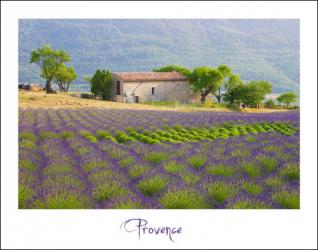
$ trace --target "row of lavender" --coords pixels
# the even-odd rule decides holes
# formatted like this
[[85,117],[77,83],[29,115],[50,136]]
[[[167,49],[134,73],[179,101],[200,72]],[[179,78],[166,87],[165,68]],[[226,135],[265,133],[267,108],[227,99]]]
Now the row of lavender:
[[299,129],[299,112],[293,112],[264,114],[232,113],[190,112],[113,110],[90,109],[76,110],[40,110],[25,109],[19,112],[19,208],[26,208],[299,208],[299,131],[290,136],[274,133],[251,134],[223,139],[176,144],[166,143],[150,145],[139,142],[132,142],[125,145],[103,140],[91,142],[79,134],[83,130],[95,133],[101,129],[113,134],[119,130],[123,131],[128,127],[153,131],[164,126],[209,127],[226,122],[233,122],[237,124],[247,124],[265,122],[287,122]]

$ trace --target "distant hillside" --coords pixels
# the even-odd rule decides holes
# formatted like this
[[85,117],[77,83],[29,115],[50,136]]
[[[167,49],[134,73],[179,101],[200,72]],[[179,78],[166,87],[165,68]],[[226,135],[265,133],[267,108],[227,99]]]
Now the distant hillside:
[[43,82],[39,76],[38,66],[29,64],[30,51],[49,43],[55,49],[63,49],[70,53],[73,59],[72,63],[80,77],[77,82],[83,82],[83,76],[93,74],[96,69],[106,68],[115,71],[150,71],[154,68],[169,64],[177,64],[189,67],[203,65],[216,66],[220,64],[227,64],[245,80],[260,79],[265,79],[273,83],[275,93],[291,90],[299,92],[299,22],[295,20],[277,20],[273,19],[263,20],[241,20],[203,19],[189,20],[164,19],[156,20],[146,19],[132,20],[128,19],[88,20],[26,20],[22,19],[19,23],[19,82]]

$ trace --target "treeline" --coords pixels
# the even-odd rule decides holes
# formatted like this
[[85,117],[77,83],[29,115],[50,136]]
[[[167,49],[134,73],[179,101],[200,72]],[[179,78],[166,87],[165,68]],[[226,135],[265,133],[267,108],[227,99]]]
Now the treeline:
[[[246,106],[259,108],[261,103],[264,101],[266,95],[272,93],[272,85],[270,82],[263,80],[253,80],[245,83],[240,77],[239,75],[233,73],[230,67],[226,65],[220,65],[216,68],[206,67],[197,67],[192,70],[178,65],[169,65],[153,70],[155,72],[169,72],[176,71],[186,76],[194,92],[199,92],[201,96],[201,103],[204,104],[208,95],[210,94],[214,95],[219,103],[224,102],[228,105],[234,107]],[[286,103],[287,107],[291,103],[296,101],[297,97],[294,93],[286,93],[276,99],[281,103]]]
[[55,82],[58,86],[61,92],[67,92],[69,88],[71,82],[75,80],[77,77],[75,70],[72,66],[68,66],[65,64],[71,61],[70,55],[63,50],[54,50],[48,45],[44,45],[43,47],[38,49],[31,52],[30,63],[34,63],[40,66],[41,78],[45,79],[46,81],[45,89],[47,93],[52,93],[54,92],[52,88],[52,82]]
[[[245,83],[238,74],[234,74],[229,66],[225,65],[220,65],[216,68],[206,67],[197,67],[192,70],[187,68],[175,65],[169,65],[153,70],[155,72],[167,72],[176,71],[186,76],[194,92],[199,92],[201,96],[201,103],[204,104],[208,95],[213,94],[219,103],[224,102],[228,105],[235,107],[246,106],[259,108],[261,103],[264,101],[266,95],[272,93],[272,84],[264,80],[254,80]],[[47,93],[53,93],[52,82],[57,84],[61,92],[67,92],[72,81],[74,81],[77,77],[75,70],[72,66],[66,66],[71,60],[70,55],[63,50],[53,50],[48,44],[41,48],[31,51],[30,63],[34,63],[40,66],[41,77],[46,80],[45,88]],[[111,73],[107,70],[97,70],[93,76],[86,79],[91,85],[91,92],[102,99],[107,100],[111,100],[111,88],[112,82]],[[287,107],[298,99],[294,93],[286,93],[277,98],[277,102],[285,103]],[[269,101],[268,106],[275,105]]]

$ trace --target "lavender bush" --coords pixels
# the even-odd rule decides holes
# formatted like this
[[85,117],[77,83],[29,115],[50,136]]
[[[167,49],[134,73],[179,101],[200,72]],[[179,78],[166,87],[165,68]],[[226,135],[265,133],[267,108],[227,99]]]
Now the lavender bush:
[[85,108],[80,110],[66,109],[53,110],[35,109],[21,109],[19,113],[19,208],[116,208],[125,209],[148,208],[189,208],[204,209],[209,208],[250,209],[285,208],[292,209],[300,207],[299,200],[299,111],[275,113],[203,112],[195,112],[111,110]]

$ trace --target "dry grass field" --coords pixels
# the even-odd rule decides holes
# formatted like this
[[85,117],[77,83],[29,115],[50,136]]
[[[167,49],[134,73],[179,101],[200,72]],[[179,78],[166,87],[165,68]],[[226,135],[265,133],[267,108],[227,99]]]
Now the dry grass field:
[[[122,103],[107,101],[88,99],[77,97],[71,93],[46,94],[45,92],[34,92],[22,90],[19,90],[19,108],[51,108],[55,109],[68,108],[82,108],[87,107],[91,108],[112,109],[128,109],[149,110],[153,110],[180,111],[184,112],[195,111],[213,111],[232,112],[233,110],[228,109],[224,107],[210,108],[202,107],[170,107],[145,104],[126,103]],[[267,109],[263,108],[261,109],[248,108],[240,110],[246,112],[276,112],[287,111],[280,109]]]

